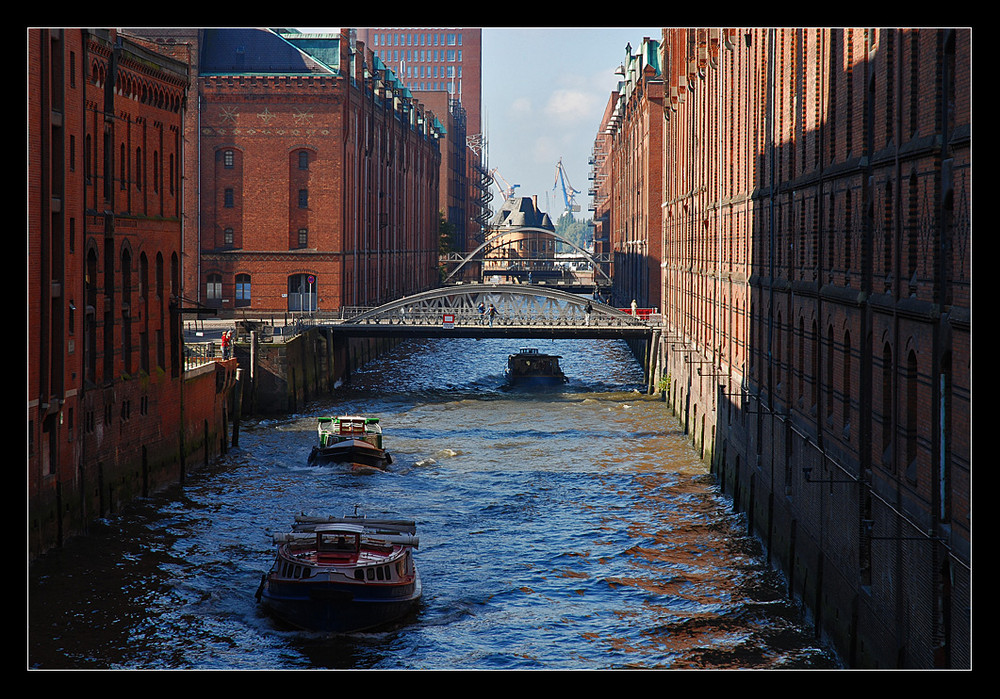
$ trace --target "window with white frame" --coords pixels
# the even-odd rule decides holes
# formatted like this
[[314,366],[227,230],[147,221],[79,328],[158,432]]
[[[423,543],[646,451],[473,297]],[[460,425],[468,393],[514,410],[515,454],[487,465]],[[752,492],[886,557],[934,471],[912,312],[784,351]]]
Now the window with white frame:
[[211,273],[207,275],[206,288],[206,299],[209,301],[221,301],[222,297],[222,278],[221,274],[215,273]]

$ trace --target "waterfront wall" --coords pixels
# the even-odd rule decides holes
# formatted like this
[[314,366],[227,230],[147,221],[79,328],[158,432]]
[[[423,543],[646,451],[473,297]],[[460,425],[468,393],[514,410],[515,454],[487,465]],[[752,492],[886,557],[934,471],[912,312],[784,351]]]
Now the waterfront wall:
[[970,115],[971,33],[961,29],[663,29],[661,59],[664,100],[663,276],[660,368],[669,379],[668,405],[787,581],[790,594],[814,620],[816,634],[833,642],[847,665],[860,668],[970,668],[971,490],[971,120]]
[[180,316],[186,311],[180,271],[185,254],[180,180],[188,66],[183,55],[165,55],[110,28],[41,28],[28,31],[29,195],[26,350],[28,539],[31,558],[86,530],[93,519],[116,513],[123,503],[182,479],[185,472],[217,456],[225,429],[225,366],[184,372]]
[[242,385],[241,412],[248,415],[286,414],[300,411],[309,401],[330,395],[340,383],[349,380],[351,372],[392,348],[400,341],[395,338],[350,338],[330,327],[314,327],[282,342],[260,342],[254,336],[249,343],[236,344],[236,356],[241,366],[247,369]]
[[91,521],[118,513],[124,505],[139,497],[145,497],[171,485],[183,482],[187,475],[215,461],[226,452],[231,419],[229,405],[236,374],[236,361],[210,363],[185,373],[182,381],[173,380],[167,373],[155,370],[151,375],[140,374],[85,393],[81,398],[82,424],[69,436],[68,447],[72,451],[74,467],[37,475],[28,491],[28,533],[29,555],[32,559],[72,537],[87,533]]
[[[857,492],[861,484],[830,465],[830,454],[821,449],[791,419],[766,409],[740,408],[718,385],[699,376],[677,355],[665,366],[670,379],[666,400],[669,409],[701,458],[711,467],[723,493],[731,498],[733,510],[744,515],[747,531],[759,537],[770,563],[784,574],[789,595],[812,621],[816,636],[832,644],[849,667],[864,668],[930,667],[949,663],[954,667],[970,667],[970,633],[971,585],[969,569],[951,564],[936,549],[939,545],[895,509],[895,503]],[[948,660],[935,655],[942,645],[933,633],[940,620],[934,614],[943,608],[952,617]],[[893,520],[891,536],[874,536],[866,521]]]

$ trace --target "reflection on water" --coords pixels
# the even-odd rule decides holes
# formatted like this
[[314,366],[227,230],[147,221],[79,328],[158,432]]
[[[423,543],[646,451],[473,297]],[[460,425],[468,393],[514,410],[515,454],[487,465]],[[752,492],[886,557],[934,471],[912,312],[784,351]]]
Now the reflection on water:
[[[301,414],[243,424],[239,446],[224,462],[95,526],[94,532],[45,557],[31,568],[29,584],[29,664],[39,668],[132,668],[258,669],[333,668],[480,669],[737,668],[824,668],[838,665],[786,598],[781,578],[765,567],[761,553],[660,401],[641,395],[642,373],[622,342],[545,341],[538,349],[560,355],[570,383],[556,392],[507,391],[502,369],[516,341],[408,341],[354,375],[349,385]],[[270,532],[283,530],[297,512],[342,515],[354,512],[416,519],[420,538],[416,559],[423,580],[424,600],[411,618],[391,629],[336,638],[287,629],[261,612],[253,597],[261,574],[271,563]],[[306,465],[317,414],[351,412],[380,415],[394,463],[389,474],[357,474]]]

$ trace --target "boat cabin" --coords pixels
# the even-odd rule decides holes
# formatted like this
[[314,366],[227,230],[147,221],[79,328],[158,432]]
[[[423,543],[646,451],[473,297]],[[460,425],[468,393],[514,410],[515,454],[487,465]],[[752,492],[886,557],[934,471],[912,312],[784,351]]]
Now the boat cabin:
[[346,416],[338,417],[319,417],[317,428],[320,447],[326,447],[341,441],[352,439],[365,441],[380,449],[382,448],[382,432],[379,417]]
[[316,536],[316,549],[318,557],[356,556],[360,550],[363,527],[346,524],[317,525],[314,529]]
[[530,379],[543,379],[555,381],[565,381],[566,378],[559,364],[560,355],[553,355],[541,353],[535,348],[522,348],[518,353],[509,355],[507,373],[509,380],[516,381]]

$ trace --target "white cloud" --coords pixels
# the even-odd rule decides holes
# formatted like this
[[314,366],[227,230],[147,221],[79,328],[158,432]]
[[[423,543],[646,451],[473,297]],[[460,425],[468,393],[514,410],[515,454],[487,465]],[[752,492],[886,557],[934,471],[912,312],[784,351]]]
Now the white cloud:
[[533,109],[531,100],[526,97],[518,97],[510,105],[510,111],[513,116],[526,116],[531,114]]
[[560,89],[553,92],[545,107],[545,114],[562,123],[576,122],[582,120],[592,120],[594,112],[599,106],[598,99],[592,94],[581,90],[567,89]]

